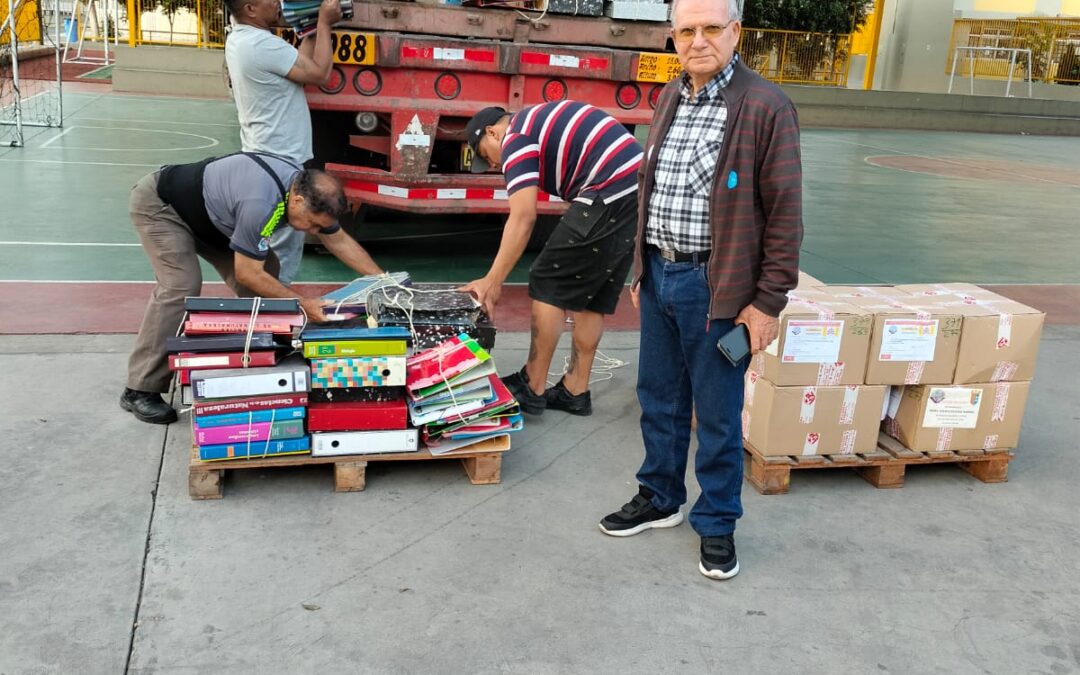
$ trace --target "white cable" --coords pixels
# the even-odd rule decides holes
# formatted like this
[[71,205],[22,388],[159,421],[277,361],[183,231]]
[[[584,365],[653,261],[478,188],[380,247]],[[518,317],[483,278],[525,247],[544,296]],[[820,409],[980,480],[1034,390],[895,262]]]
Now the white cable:
[[[590,372],[589,385],[613,379],[615,375],[612,371],[626,366],[630,363],[607,355],[597,349]],[[562,372],[549,371],[547,383],[551,387],[559,381],[552,382],[552,378],[561,378],[569,371],[570,357],[565,356]],[[594,373],[597,377],[591,377]]]

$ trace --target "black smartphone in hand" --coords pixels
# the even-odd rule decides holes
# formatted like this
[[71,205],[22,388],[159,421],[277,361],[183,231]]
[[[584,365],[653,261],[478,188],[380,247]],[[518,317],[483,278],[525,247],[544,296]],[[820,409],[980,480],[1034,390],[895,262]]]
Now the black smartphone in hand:
[[733,366],[737,366],[745,358],[750,355],[751,350],[748,330],[745,324],[737,324],[733,329],[721,337],[717,343],[717,348]]

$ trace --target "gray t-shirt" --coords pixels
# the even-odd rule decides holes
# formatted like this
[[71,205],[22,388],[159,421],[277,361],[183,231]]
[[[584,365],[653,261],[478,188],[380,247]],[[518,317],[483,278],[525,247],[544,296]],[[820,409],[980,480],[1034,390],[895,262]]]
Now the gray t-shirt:
[[[212,223],[229,238],[231,249],[253,259],[266,260],[269,249],[269,239],[276,229],[288,226],[283,199],[278,186],[268,172],[248,155],[232,155],[212,162],[206,166],[203,181],[203,196],[207,213]],[[275,172],[287,192],[300,169],[286,160],[261,154],[261,159]],[[339,225],[321,231],[328,234],[338,231]]]
[[245,24],[236,24],[226,40],[225,55],[240,121],[242,150],[246,152],[264,152],[282,156],[301,164],[313,158],[311,118],[302,86],[285,78],[298,59],[298,52],[293,46],[268,31]]

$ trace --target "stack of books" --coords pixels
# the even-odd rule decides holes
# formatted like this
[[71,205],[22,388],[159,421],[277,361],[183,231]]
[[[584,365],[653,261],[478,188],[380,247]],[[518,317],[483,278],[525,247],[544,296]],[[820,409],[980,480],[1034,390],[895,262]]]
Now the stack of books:
[[309,429],[312,433],[312,455],[319,456],[412,452],[419,450],[417,430],[409,427],[404,391],[406,358],[412,338],[408,330],[399,328],[318,328],[305,330],[301,335],[304,356],[309,358],[312,389],[310,409]]
[[373,289],[367,299],[368,324],[372,325],[407,328],[414,333],[416,349],[429,349],[463,333],[473,338],[485,349],[493,349],[495,340],[496,328],[473,296],[456,290],[452,284],[414,284],[410,288],[384,287]]
[[[284,20],[296,33],[299,38],[305,37],[315,31],[317,24],[321,0],[282,0],[282,12]],[[353,0],[340,0],[343,15],[343,19],[350,19],[353,15]]]
[[187,311],[182,334],[166,340],[170,368],[177,373],[183,405],[193,405],[193,439],[203,461],[309,452],[310,446],[304,426],[307,405],[308,371],[306,362],[299,356],[283,358],[291,349],[293,333],[305,320],[296,299],[209,298],[190,297],[185,302]]
[[522,429],[523,423],[518,404],[497,375],[494,362],[488,352],[472,337],[462,334],[434,347],[415,353],[406,362],[406,384],[410,420],[420,429],[423,442],[434,456],[467,450],[475,445],[494,438],[505,437]]

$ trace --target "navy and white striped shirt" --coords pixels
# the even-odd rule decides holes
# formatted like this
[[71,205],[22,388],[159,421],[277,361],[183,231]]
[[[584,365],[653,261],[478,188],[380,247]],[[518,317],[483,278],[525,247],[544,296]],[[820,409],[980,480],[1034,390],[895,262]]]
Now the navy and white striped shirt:
[[527,108],[513,115],[502,145],[502,167],[509,195],[532,186],[566,201],[574,201],[590,204],[595,200],[610,203],[637,190],[637,171],[643,155],[642,147],[620,122],[592,105],[570,101],[559,101]]

